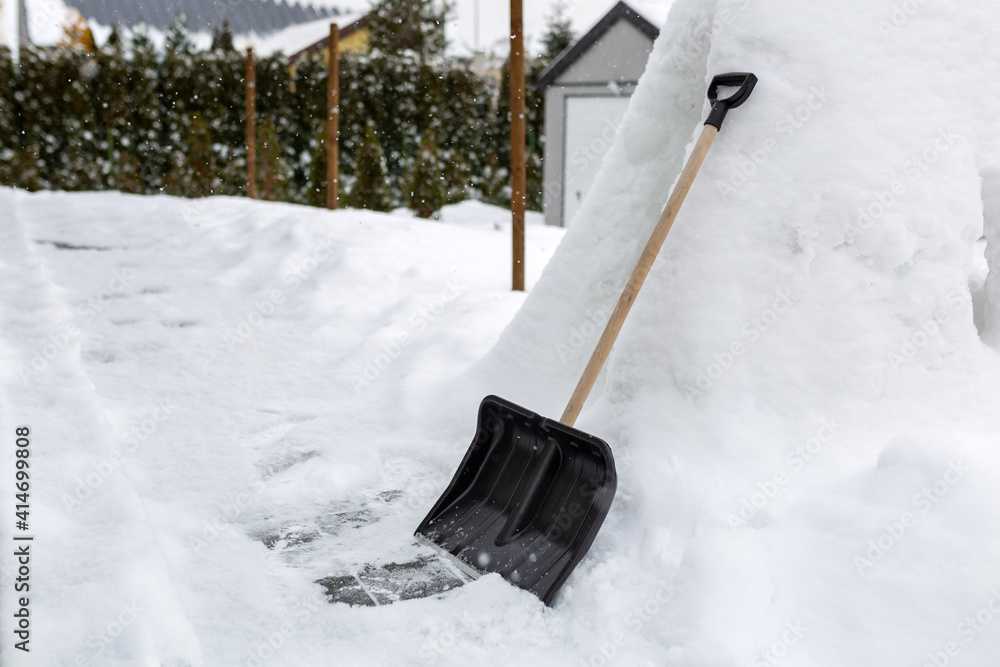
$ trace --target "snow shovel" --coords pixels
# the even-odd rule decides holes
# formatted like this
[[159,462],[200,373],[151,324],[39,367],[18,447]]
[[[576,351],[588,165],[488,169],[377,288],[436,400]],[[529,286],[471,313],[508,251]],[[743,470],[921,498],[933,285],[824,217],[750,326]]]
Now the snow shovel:
[[[701,134],[559,422],[541,416],[498,397],[488,395],[480,405],[476,435],[451,483],[415,532],[416,538],[450,559],[473,579],[493,571],[514,585],[536,594],[547,605],[590,547],[607,514],[616,490],[617,478],[612,451],[606,442],[573,427],[630,309],[664,241],[702,163],[729,109],[740,106],[750,95],[758,79],[751,73],[730,73],[714,77],[707,92],[712,108]],[[730,98],[718,99],[719,87],[739,88]]]

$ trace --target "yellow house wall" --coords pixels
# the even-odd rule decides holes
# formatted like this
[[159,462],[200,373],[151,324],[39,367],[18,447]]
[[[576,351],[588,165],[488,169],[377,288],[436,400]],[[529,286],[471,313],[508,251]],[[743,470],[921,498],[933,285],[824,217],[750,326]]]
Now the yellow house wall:
[[340,40],[340,52],[365,53],[369,52],[369,32],[366,28],[356,31],[350,35]]

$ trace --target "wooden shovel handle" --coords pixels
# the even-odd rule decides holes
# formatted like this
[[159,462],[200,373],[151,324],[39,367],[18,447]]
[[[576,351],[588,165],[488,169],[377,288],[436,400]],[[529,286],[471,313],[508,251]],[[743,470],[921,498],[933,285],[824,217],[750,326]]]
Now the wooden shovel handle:
[[632,273],[579,382],[559,422],[567,426],[573,426],[605,362],[634,301],[647,276],[718,131],[717,127],[706,124],[654,229]]

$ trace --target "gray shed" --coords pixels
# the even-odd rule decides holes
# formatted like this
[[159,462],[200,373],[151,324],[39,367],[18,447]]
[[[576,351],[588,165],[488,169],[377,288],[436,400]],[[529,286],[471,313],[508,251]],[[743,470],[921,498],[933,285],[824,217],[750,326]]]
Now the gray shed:
[[604,155],[610,146],[638,80],[644,70],[655,39],[659,33],[658,28],[624,2],[618,2],[594,27],[559,55],[540,77],[537,88],[545,94],[544,212],[546,225],[565,226],[571,221],[593,182]]

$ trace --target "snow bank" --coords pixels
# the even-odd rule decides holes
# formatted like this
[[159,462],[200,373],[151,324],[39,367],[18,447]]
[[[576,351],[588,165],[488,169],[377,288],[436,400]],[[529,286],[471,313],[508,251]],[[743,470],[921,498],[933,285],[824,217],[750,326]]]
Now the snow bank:
[[[997,45],[982,28],[1000,19],[993,3],[792,4],[739,1],[675,3],[597,182],[537,286],[493,350],[468,376],[461,397],[492,392],[558,417],[634,262],[707,111],[703,93],[713,73],[753,70],[761,80],[749,103],[729,115],[577,426],[608,439],[619,458],[620,496],[587,564],[574,576],[566,607],[594,603],[606,629],[591,640],[595,651],[609,640],[621,664],[741,664],[787,655],[787,664],[920,664],[954,640],[970,665],[1000,651],[994,632],[967,636],[955,627],[992,598],[1000,545],[996,531],[998,362],[973,323],[982,320],[987,341],[996,346],[998,275],[985,277],[985,313],[973,313],[974,247],[986,228],[986,255],[996,267],[998,120],[987,101],[998,94]],[[642,636],[657,646],[650,654],[613,641],[615,627],[664,579],[676,592],[661,614],[643,626]]]

